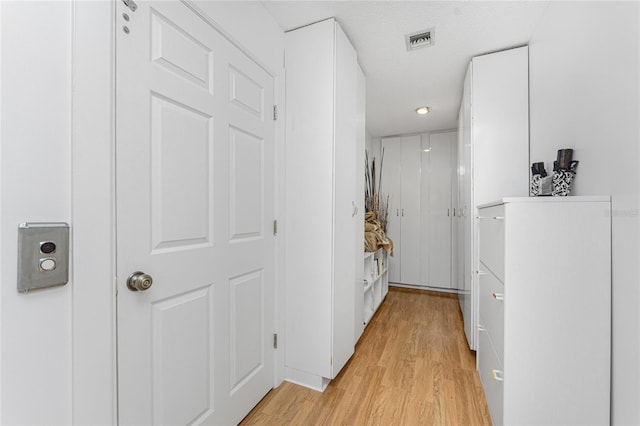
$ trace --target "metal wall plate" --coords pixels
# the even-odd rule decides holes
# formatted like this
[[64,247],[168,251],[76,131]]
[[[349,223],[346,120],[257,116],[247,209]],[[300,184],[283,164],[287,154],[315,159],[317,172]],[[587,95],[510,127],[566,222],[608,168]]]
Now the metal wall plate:
[[17,291],[27,293],[32,290],[49,287],[63,285],[68,282],[69,270],[69,225],[65,223],[24,223],[19,225],[18,234],[18,270]]

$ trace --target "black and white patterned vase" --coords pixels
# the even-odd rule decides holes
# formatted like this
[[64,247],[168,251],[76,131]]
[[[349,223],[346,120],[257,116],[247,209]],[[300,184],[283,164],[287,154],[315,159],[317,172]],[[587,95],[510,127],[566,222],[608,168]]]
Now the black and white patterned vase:
[[553,189],[552,196],[566,196],[570,195],[572,182],[575,176],[575,172],[570,170],[561,170],[557,171],[554,171],[553,178]]
[[531,177],[530,188],[530,195],[533,196],[537,196],[541,194],[541,176],[540,174],[536,174]]

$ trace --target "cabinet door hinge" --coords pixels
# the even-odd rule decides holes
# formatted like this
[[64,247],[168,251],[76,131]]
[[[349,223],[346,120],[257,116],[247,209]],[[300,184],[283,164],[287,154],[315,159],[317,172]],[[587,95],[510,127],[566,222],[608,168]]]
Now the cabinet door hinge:
[[278,110],[277,105],[274,105],[273,108],[273,121],[277,121],[278,117]]
[[277,229],[278,231],[277,224],[278,226],[277,221],[278,220],[274,220],[273,223],[273,235],[277,235]]
[[276,349],[277,349],[278,341],[278,336],[275,332],[273,335],[273,348]]

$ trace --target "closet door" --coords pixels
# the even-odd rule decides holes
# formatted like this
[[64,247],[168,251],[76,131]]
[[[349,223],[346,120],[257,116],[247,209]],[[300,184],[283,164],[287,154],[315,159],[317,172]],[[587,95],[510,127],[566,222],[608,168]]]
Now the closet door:
[[451,143],[451,161],[450,186],[451,208],[450,212],[451,228],[451,287],[455,289],[462,289],[458,281],[458,269],[459,265],[458,256],[458,221],[457,217],[458,203],[458,148],[459,134],[457,130],[451,133],[450,145]]
[[[464,197],[465,188],[463,179],[465,171],[465,156],[464,139],[465,135],[463,127],[464,121],[464,105],[461,104],[458,116],[457,151],[456,159],[457,195],[455,202],[455,206],[454,219],[456,231],[456,241],[455,245],[456,251],[456,272],[455,276],[458,289],[465,289],[464,279],[465,261],[465,245],[464,241],[465,235],[465,231],[464,220],[462,215],[465,202]],[[459,296],[463,315],[465,311],[464,303],[466,299],[463,294]]]
[[463,312],[465,334],[471,349],[475,349],[477,340],[476,317],[476,303],[473,290],[474,283],[472,258],[474,254],[473,241],[475,214],[475,209],[473,201],[473,173],[472,160],[474,148],[472,144],[471,85],[473,68],[471,64],[468,68],[465,80],[461,110],[459,149],[458,153],[460,161],[460,202],[458,214],[461,221],[460,232],[461,253],[459,261],[462,265],[460,281],[463,286],[463,291],[459,296],[463,301],[464,306]]
[[529,169],[528,50],[528,46],[473,58],[472,110],[473,130],[474,195],[473,193],[474,206],[494,201],[503,197],[529,196]]
[[[402,252],[401,241],[401,171],[402,151],[401,138],[395,137],[393,138],[386,138],[382,140],[382,146],[384,150],[384,162],[382,170],[381,194],[385,196],[389,195],[389,212],[387,229],[387,233],[394,243],[394,256],[389,258],[389,281],[397,283],[401,282],[400,278],[401,265],[400,261]],[[379,162],[375,165],[379,167]]]
[[[333,184],[334,200],[333,223],[333,312],[332,371],[331,379],[335,377],[354,352],[354,297],[353,284],[355,280],[355,258],[354,254],[356,210],[355,206],[356,182],[357,99],[357,60],[356,53],[341,28],[336,24],[335,29],[335,92],[340,95],[334,97],[334,121],[335,125],[334,142],[334,173]],[[358,261],[362,262],[359,255]]]
[[454,287],[451,281],[451,268],[452,202],[451,198],[452,170],[452,147],[455,142],[452,132],[430,133],[430,149],[427,153],[429,161],[428,175],[429,179],[428,226],[429,231],[428,246],[428,262],[429,268],[428,285],[433,287],[448,288]]
[[358,65],[357,67],[357,89],[356,152],[355,178],[356,184],[355,191],[355,205],[356,209],[354,230],[355,234],[354,252],[355,266],[355,276],[354,295],[355,293],[354,344],[358,340],[364,329],[363,307],[364,303],[363,283],[364,275],[364,264],[361,260],[363,255],[364,249],[364,174],[365,141],[366,137],[365,118],[365,104],[366,100],[365,93],[366,81],[364,73]]
[[421,265],[421,286],[429,286],[429,273],[430,265],[428,261],[430,254],[429,215],[426,213],[429,211],[430,187],[429,163],[431,147],[429,134],[427,133],[421,135],[421,182],[420,194],[421,204],[421,225],[420,229],[421,241],[421,256],[422,260]]
[[421,139],[420,135],[401,137],[402,146],[401,197],[402,204],[400,208],[401,228],[401,267],[400,282],[404,284],[421,285],[420,268],[421,261],[420,244],[420,206],[421,156]]

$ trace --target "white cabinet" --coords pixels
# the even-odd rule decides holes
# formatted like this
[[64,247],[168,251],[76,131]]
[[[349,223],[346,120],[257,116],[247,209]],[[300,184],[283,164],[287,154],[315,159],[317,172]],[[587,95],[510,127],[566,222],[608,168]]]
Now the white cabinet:
[[381,139],[381,147],[383,158],[381,173],[381,190],[380,194],[384,197],[388,196],[389,204],[387,228],[386,232],[388,236],[394,243],[394,256],[389,258],[389,281],[396,283],[401,282],[401,264],[402,252],[401,235],[402,217],[400,216],[401,202],[401,181],[402,159],[402,146],[400,137],[392,137]]
[[353,353],[354,346],[356,261],[361,262],[362,240],[356,242],[356,226],[363,227],[362,222],[356,222],[356,199],[362,198],[362,188],[356,188],[356,173],[363,173],[361,168],[356,169],[356,142],[358,138],[358,90],[358,67],[356,53],[346,36],[333,18],[286,33],[285,37],[286,95],[286,179],[285,205],[286,209],[285,302],[285,376],[288,380],[322,390],[335,377]]
[[457,142],[457,131],[447,131],[445,132],[435,132],[423,136],[421,153],[422,161],[422,205],[421,224],[423,230],[422,246],[422,286],[447,289],[458,289],[457,282],[453,279],[454,275],[452,270],[456,264],[456,256],[454,250],[453,241],[455,233],[453,217],[455,208],[452,196],[458,192],[452,189],[455,178]]
[[528,76],[528,47],[522,47],[472,58],[465,80],[459,119],[459,132],[461,136],[458,148],[459,163],[458,167],[459,191],[457,212],[459,233],[457,243],[461,250],[458,258],[464,263],[457,278],[463,290],[460,295],[467,338],[472,350],[477,348],[477,273],[479,262],[477,256],[477,205],[506,196],[527,196],[529,192],[529,179]]
[[415,285],[420,285],[421,281],[420,272],[420,213],[421,139],[420,134],[382,139],[382,145],[384,152],[384,163],[382,169],[382,184],[381,193],[389,196],[389,215],[387,233],[394,243],[394,257],[390,258],[390,274],[389,278],[391,282]]
[[456,174],[457,131],[442,131],[429,134],[394,137],[381,139],[384,150],[384,163],[382,171],[382,193],[390,195],[388,234],[394,242],[395,256],[389,260],[389,281],[397,284],[445,289],[458,289],[458,281],[453,279],[457,255],[452,240],[454,233],[454,194],[457,202],[457,190],[452,183],[457,183]]
[[478,370],[494,424],[608,424],[610,419],[611,238],[611,211],[609,197],[506,198],[479,208],[479,316]]

